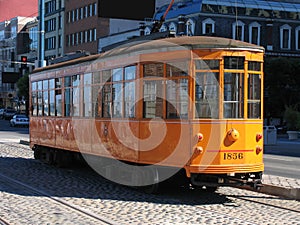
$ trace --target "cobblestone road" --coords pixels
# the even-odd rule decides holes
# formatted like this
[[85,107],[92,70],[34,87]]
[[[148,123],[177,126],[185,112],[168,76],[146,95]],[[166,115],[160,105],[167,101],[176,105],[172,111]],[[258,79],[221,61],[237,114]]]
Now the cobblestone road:
[[[0,143],[0,174],[22,182],[41,191],[52,197],[72,204],[117,224],[300,224],[300,201],[281,199],[277,197],[240,189],[230,188],[221,188],[215,193],[205,193],[193,190],[179,189],[170,190],[159,195],[151,195],[143,193],[137,190],[114,184],[102,178],[88,168],[61,169],[46,165],[33,159],[33,153],[26,145]],[[0,217],[12,224],[100,224],[97,220],[85,216],[50,199],[46,196],[14,185],[0,176]]]

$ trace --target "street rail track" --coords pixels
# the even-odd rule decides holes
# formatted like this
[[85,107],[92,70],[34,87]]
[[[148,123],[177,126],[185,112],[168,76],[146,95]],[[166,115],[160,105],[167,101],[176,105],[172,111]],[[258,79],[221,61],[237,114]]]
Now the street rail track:
[[[216,208],[208,206],[211,204],[216,203],[221,207],[223,207],[228,210],[230,208],[234,209],[242,205],[246,202],[251,202],[255,204],[265,205],[270,210],[285,210],[295,213],[300,213],[296,208],[288,208],[284,206],[280,206],[280,198],[278,198],[278,204],[265,202],[270,198],[277,201],[277,197],[275,196],[268,197],[252,195],[251,192],[244,193],[243,191],[234,193],[233,194],[231,189],[225,189],[221,188],[218,192],[205,195],[199,190],[191,191],[185,190],[182,192],[174,190],[173,192],[157,196],[153,195],[150,197],[156,202],[167,202],[171,207],[175,205],[182,206],[195,206],[194,209],[199,212],[199,210],[208,214],[209,215],[216,215],[229,220],[237,221],[241,224],[260,224],[249,216],[244,218],[230,214],[225,211],[215,210]],[[103,224],[117,224],[114,217],[110,217],[109,221],[105,216],[105,213],[98,215],[98,212],[92,210],[93,208],[82,209],[82,206],[77,204],[73,205],[69,200],[65,201],[58,197],[51,196],[45,191],[34,188],[30,184],[24,183],[16,178],[9,175],[3,174],[0,173],[0,180],[6,180],[12,184],[16,185],[29,190],[42,196],[45,200],[50,199],[56,202],[59,207],[67,207],[85,218],[89,217],[90,218],[98,221]],[[24,156],[31,157],[27,153],[31,151],[28,147],[22,146],[22,150],[14,151],[8,153],[13,157],[19,158]],[[20,144],[0,143],[7,146],[20,148]],[[119,224],[121,219],[127,219],[127,215],[125,218],[121,216],[117,219]],[[216,198],[216,201],[204,200],[211,197],[212,198]],[[0,221],[0,225],[10,223],[5,223]],[[195,199],[195,193],[199,197]],[[44,164],[36,164],[41,166]],[[122,205],[122,201],[118,204]],[[77,221],[73,221],[75,225]],[[27,154],[24,154],[26,150]]]
[[11,224],[7,222],[7,221],[2,218],[0,218],[0,225],[11,225]]
[[239,199],[250,202],[255,203],[257,203],[263,205],[272,207],[284,210],[292,211],[293,212],[300,213],[300,209],[294,209],[285,207],[278,205],[268,203],[259,201],[258,200],[250,199],[248,198],[252,198],[251,196],[247,197],[234,195],[227,195],[227,197],[236,198],[234,199]]
[[[1,179],[5,179],[9,182],[14,184],[17,185],[24,187],[29,190],[37,194],[42,195],[54,202],[58,203],[71,209],[88,217],[95,219],[103,224],[115,225],[119,224],[117,222],[109,221],[103,217],[84,209],[80,207],[69,203],[63,200],[58,198],[59,197],[54,197],[45,192],[46,191],[39,190],[31,186],[12,178],[0,173],[0,175]],[[5,220],[0,218],[0,225],[10,225]]]

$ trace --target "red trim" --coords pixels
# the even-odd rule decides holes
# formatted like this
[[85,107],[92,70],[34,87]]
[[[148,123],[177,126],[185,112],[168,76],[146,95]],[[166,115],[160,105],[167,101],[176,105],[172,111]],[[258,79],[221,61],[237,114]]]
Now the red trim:
[[251,149],[246,150],[248,149],[242,150],[224,150],[220,149],[222,150],[207,150],[207,152],[252,152],[255,150]]

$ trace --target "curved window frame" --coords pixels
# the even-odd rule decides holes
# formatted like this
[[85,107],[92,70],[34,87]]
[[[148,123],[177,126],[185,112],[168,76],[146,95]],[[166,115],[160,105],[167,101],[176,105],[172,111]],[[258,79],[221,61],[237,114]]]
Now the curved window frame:
[[[239,20],[235,22],[232,25],[232,38],[236,40],[239,40],[244,41],[244,36],[245,24],[241,21]],[[241,27],[241,35],[240,37],[242,38],[238,39],[237,36],[237,27]]]
[[[289,24],[285,24],[280,27],[280,49],[289,50],[291,49],[291,26],[287,25]],[[285,35],[284,31],[287,30],[288,32],[287,43],[285,43]],[[287,46],[287,47],[285,46],[286,44]]]
[[[251,22],[253,23],[249,24],[249,43],[256,44],[256,45],[260,45],[260,39],[261,29],[261,25],[257,22]],[[256,43],[254,43],[252,42],[253,38],[253,28],[257,28],[257,33],[258,31]]]
[[212,29],[211,33],[215,33],[215,21],[210,18],[208,18],[202,21],[202,34],[209,34],[209,32],[206,32],[206,27],[209,23],[212,27]]

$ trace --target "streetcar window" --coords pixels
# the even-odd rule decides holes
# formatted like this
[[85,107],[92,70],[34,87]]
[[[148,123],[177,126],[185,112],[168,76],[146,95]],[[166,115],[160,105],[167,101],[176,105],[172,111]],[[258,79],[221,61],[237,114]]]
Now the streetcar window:
[[70,90],[72,90],[72,116],[79,116],[80,110],[80,87],[74,87]]
[[106,70],[102,71],[102,83],[109,82],[111,81],[112,77],[112,71],[110,70]]
[[54,89],[55,87],[55,80],[54,79],[50,79],[49,82],[49,89]]
[[43,112],[43,116],[48,116],[49,114],[49,101],[48,94],[48,90],[47,90],[43,92],[43,101],[44,105]]
[[195,60],[195,66],[196,70],[219,70],[219,60],[206,60],[198,59],[200,60]]
[[72,86],[75,87],[79,86],[80,82],[80,75],[76,74],[78,75],[73,75],[72,78]]
[[244,64],[245,58],[243,57],[231,57],[231,56],[229,57],[225,56],[224,59],[224,69],[239,69],[243,70],[244,68]]
[[62,114],[62,98],[61,89],[57,90],[55,92],[55,107],[56,105],[55,112],[55,116],[61,116]]
[[112,72],[112,80],[115,81],[121,81],[123,78],[123,68],[116,68],[118,69],[113,69]]
[[102,102],[101,97],[102,97],[101,93],[100,89],[101,91],[100,86],[101,88],[104,87],[99,85],[95,85],[93,86],[92,87],[92,116],[95,117],[100,117],[101,115],[101,106]]
[[71,78],[72,77],[68,76],[64,78],[64,87],[71,87]]
[[50,90],[49,93],[49,104],[50,106],[49,111],[49,115],[51,116],[55,116],[55,90]]
[[31,86],[32,91],[36,91],[37,89],[37,82],[33,82]]
[[37,84],[37,90],[43,90],[42,85],[42,81],[38,81]]
[[86,73],[85,75],[84,73],[83,80],[84,84],[83,91],[83,116],[87,117],[91,117],[92,115],[92,111],[91,106],[92,108],[92,104],[91,99],[92,101],[91,91],[92,73]]
[[195,89],[195,117],[198,118],[218,118],[219,116],[219,73],[205,72],[197,72],[196,74]]
[[150,76],[154,76],[163,77],[164,71],[164,64],[162,63],[150,63],[148,64],[144,64],[143,67],[143,71],[144,77]]
[[162,118],[163,116],[163,94],[162,96],[163,89],[163,85],[161,80],[158,80],[154,81],[144,81],[144,86],[143,91],[144,89],[143,100],[143,108],[144,106],[143,113],[143,117],[146,118]]
[[112,117],[111,116],[111,110],[112,94],[112,88],[111,90],[112,85],[110,84],[106,84],[103,86],[102,93],[103,91],[102,98],[103,96],[102,102],[103,106],[102,107],[102,116],[106,118]]
[[261,71],[261,62],[259,62],[249,61],[248,64],[248,70],[253,71]]
[[31,87],[32,91],[31,106],[31,115],[33,116],[37,116],[37,107],[38,101],[37,94],[36,89],[37,91],[37,82],[32,82]]
[[71,91],[72,89],[70,88],[66,88],[65,91],[64,107],[65,116],[71,116],[71,110],[72,96]]
[[62,86],[62,78],[55,78],[55,88],[61,88]]
[[38,93],[38,110],[37,108],[38,112],[37,115],[40,116],[44,115],[43,114],[43,92],[41,91],[36,92]]
[[248,118],[260,118],[261,116],[261,76],[258,74],[249,74],[248,77]]
[[62,116],[62,91],[61,86],[62,82],[62,78],[56,78],[55,81],[55,89],[56,87],[55,94],[55,116]]
[[186,76],[188,75],[188,61],[179,61],[177,62],[173,62],[166,65],[166,67],[167,77],[171,77]]
[[32,114],[33,116],[37,116],[37,92],[32,92]]
[[166,90],[167,94],[166,98],[167,102],[167,118],[179,118],[183,119],[184,118],[186,119],[188,116],[188,101],[189,97],[188,92],[188,79],[177,79],[173,80],[168,80]]
[[244,112],[243,102],[244,94],[243,75],[245,74],[241,73],[231,73],[225,72],[224,75],[224,118],[243,118]]
[[46,90],[48,90],[48,80],[44,80],[42,81],[43,83],[43,88],[44,92]]
[[122,117],[123,103],[123,92],[122,83],[114,83],[112,89],[112,112],[113,112],[112,116],[114,117],[118,117],[118,118]]
[[125,80],[130,80],[135,79],[136,75],[136,66],[128,66],[130,67],[125,67]]
[[100,72],[94,72],[93,75],[93,82],[91,83],[96,84],[100,84],[101,83],[101,79]]
[[126,82],[124,88],[124,117],[127,118],[131,118],[135,117],[135,83],[134,81],[132,82]]

